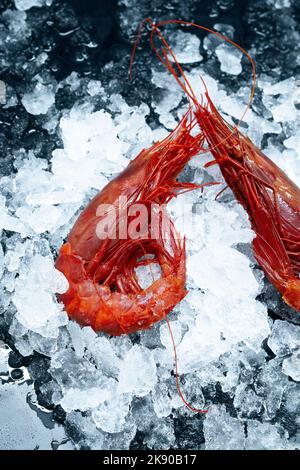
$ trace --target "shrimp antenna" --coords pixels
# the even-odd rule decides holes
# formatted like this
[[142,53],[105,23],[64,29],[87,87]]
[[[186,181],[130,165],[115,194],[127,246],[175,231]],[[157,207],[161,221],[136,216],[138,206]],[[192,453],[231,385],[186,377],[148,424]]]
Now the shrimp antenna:
[[[140,24],[138,30],[137,36],[133,46],[132,51],[130,58],[129,75],[132,80],[132,71],[137,48],[143,31],[147,23],[149,23],[151,27],[150,38],[150,44],[153,51],[163,65],[168,69],[187,96],[190,102],[197,103],[197,100],[193,90],[188,81],[185,75],[183,70],[170,47],[162,34],[158,28],[161,23],[156,24],[149,18],[145,18]],[[164,59],[161,55],[158,50],[155,46],[153,37],[155,32],[158,35],[165,47],[162,49],[164,57]],[[168,53],[171,55],[181,75],[184,79],[185,85],[179,78],[178,74],[175,70],[168,57]]]
[[135,41],[134,42],[131,53],[130,57],[129,76],[131,81],[132,79],[132,73],[135,55],[136,55],[136,51],[142,35],[142,33],[145,27],[146,23],[150,23],[152,27],[156,27],[150,18],[147,18],[143,20],[142,21],[139,26]]
[[[216,36],[232,45],[243,53],[251,64],[252,71],[251,76],[252,79],[250,97],[248,103],[237,124],[232,129],[232,130],[224,139],[214,146],[205,149],[205,153],[216,148],[229,139],[235,132],[238,128],[252,105],[254,98],[256,83],[257,80],[255,62],[247,51],[242,47],[229,38],[214,30],[204,26],[195,23],[182,20],[168,20],[159,22],[155,24],[150,18],[146,18],[141,22],[136,40],[133,47],[130,60],[130,77],[132,77],[132,69],[136,52],[137,46],[146,23],[149,23],[151,27],[150,38],[151,47],[154,52],[162,64],[168,69],[175,79],[186,95],[190,103],[192,102],[196,107],[199,106],[203,107],[203,99],[201,96],[201,105],[198,101],[191,85],[177,59],[174,53],[162,34],[159,28],[169,24],[177,24],[194,27],[205,31]],[[155,45],[153,37],[155,33],[158,36],[164,46],[161,54]],[[211,103],[207,87],[203,78],[204,77],[200,77],[205,89],[205,95],[209,104]],[[179,71],[182,80],[180,79],[169,58],[168,59],[168,54],[171,56]]]
[[166,316],[166,320],[170,335],[174,353],[175,372],[176,382],[176,387],[179,395],[185,406],[191,411],[195,413],[199,413],[204,414],[208,412],[208,410],[204,410],[196,408],[189,404],[183,394],[181,388],[179,379],[178,362],[177,352],[176,345],[170,322],[168,318]]

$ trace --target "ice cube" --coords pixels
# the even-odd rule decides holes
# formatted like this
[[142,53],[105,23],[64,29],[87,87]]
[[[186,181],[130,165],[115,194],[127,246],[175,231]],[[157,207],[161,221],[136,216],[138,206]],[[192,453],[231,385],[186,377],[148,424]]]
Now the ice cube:
[[85,411],[91,408],[96,408],[103,402],[110,398],[112,392],[111,388],[107,383],[107,386],[101,387],[102,386],[96,387],[91,386],[86,390],[82,390],[78,388],[71,388],[65,389],[63,398],[60,403],[63,408],[68,412],[75,410],[80,410]]
[[100,404],[97,408],[93,410],[92,415],[94,421],[97,427],[108,433],[116,433],[120,432],[124,429],[126,422],[126,418],[129,412],[129,406],[131,402],[131,396],[126,394],[118,395],[111,394],[105,402]]
[[4,265],[5,261],[3,249],[1,244],[0,246],[0,278],[2,277],[4,270]]
[[300,382],[300,352],[299,350],[295,352],[294,352],[290,358],[284,359],[283,363],[282,368],[283,373],[290,377],[294,380],[298,382]]
[[100,95],[104,94],[104,89],[100,81],[94,80],[90,80],[88,84],[87,90],[90,95],[93,96]]
[[274,418],[282,405],[284,394],[289,384],[288,379],[282,372],[281,363],[277,358],[272,360],[271,360],[264,364],[257,378],[255,388],[257,394],[263,399],[266,417],[268,420]]
[[[194,34],[189,33],[179,30],[174,33],[170,39],[170,43],[174,42],[174,46],[172,47],[173,53],[179,63],[184,64],[199,62],[201,62],[203,58],[200,52],[200,39]],[[173,55],[170,55],[170,60],[174,61]]]
[[23,11],[28,10],[33,7],[41,7],[45,5],[49,6],[51,5],[53,0],[14,0],[16,8],[19,10]]
[[[10,351],[9,347],[5,345],[5,344],[1,339],[0,341],[0,380],[5,380],[5,376],[8,380],[8,374],[9,370],[8,363],[8,358]],[[0,393],[1,395],[1,391]]]
[[145,444],[151,449],[158,449],[167,450],[173,447],[175,443],[174,426],[173,421],[167,418],[163,418],[156,422],[146,434],[144,440]]
[[242,68],[241,61],[243,55],[241,51],[226,43],[222,43],[217,47],[215,51],[218,58],[220,62],[221,71],[227,73],[231,75],[238,75],[242,72]]
[[209,408],[209,411],[206,415],[204,423],[205,446],[206,450],[240,450],[244,448],[245,438],[243,426],[242,422],[238,419],[230,416],[226,411],[224,406],[218,406],[214,405]]
[[19,232],[22,236],[26,236],[26,235],[29,231],[25,224],[13,215],[10,214],[7,207],[5,205],[5,198],[2,196],[0,196],[0,225],[1,229],[9,230],[10,231],[15,232]]
[[58,327],[67,323],[67,318],[54,296],[55,292],[62,293],[68,289],[68,282],[62,273],[54,268],[52,258],[35,255],[30,261],[29,266],[23,265],[20,275],[16,281],[15,292],[13,296],[13,302],[17,310],[17,318],[19,322],[27,328],[46,337],[54,337],[58,335]]
[[244,384],[240,384],[236,389],[234,401],[234,405],[238,412],[239,417],[243,418],[247,417],[251,418],[256,417],[260,414],[263,406],[263,402],[262,398],[258,397],[254,391],[251,387]]
[[25,94],[21,100],[23,105],[28,113],[35,115],[46,114],[51,106],[54,104],[55,99],[55,95],[53,91],[53,87],[50,85],[43,85],[42,83],[38,82],[35,87],[33,91]]
[[10,38],[9,36],[10,41],[14,42],[18,41],[21,37],[25,37],[29,36],[31,32],[28,26],[26,21],[27,17],[26,13],[22,11],[17,11],[8,9],[3,12],[2,17],[4,22],[8,24],[10,34]]
[[156,367],[151,351],[143,347],[135,345],[126,353],[123,361],[120,366],[118,390],[119,393],[131,393],[136,396],[142,397],[148,394],[153,388],[157,382]]
[[279,433],[279,429],[274,425],[267,423],[261,423],[252,419],[247,422],[247,427],[246,450],[281,450],[288,449],[289,447],[287,440],[285,436],[281,437]]
[[300,331],[299,326],[293,324],[286,321],[276,320],[275,321],[272,328],[271,334],[268,340],[268,345],[273,352],[278,356],[286,356],[290,354],[294,351],[299,347],[300,339]]

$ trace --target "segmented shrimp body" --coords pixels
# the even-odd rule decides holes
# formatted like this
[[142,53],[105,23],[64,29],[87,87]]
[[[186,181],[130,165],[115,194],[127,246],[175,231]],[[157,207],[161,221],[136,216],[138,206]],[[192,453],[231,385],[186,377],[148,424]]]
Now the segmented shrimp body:
[[207,94],[208,106],[196,106],[195,115],[207,141],[215,161],[219,166],[228,186],[233,192],[236,198],[243,206],[247,212],[253,229],[256,235],[253,242],[254,255],[267,277],[281,293],[285,302],[300,312],[300,190],[270,159],[236,128],[232,128],[222,117],[218,112]]
[[[65,243],[60,250],[55,266],[64,274],[69,282],[68,291],[60,296],[68,315],[82,325],[89,325],[96,331],[103,331],[113,335],[118,335],[148,328],[154,323],[164,318],[186,294],[185,284],[186,274],[184,241],[180,238],[168,216],[163,205],[183,190],[192,189],[193,185],[177,182],[176,178],[189,159],[197,153],[202,144],[202,135],[192,136],[191,129],[195,125],[186,114],[182,119],[175,130],[162,141],[154,144],[151,148],[142,150],[121,174],[100,191],[79,216]],[[159,263],[162,276],[145,289],[140,286],[136,271],[137,266]],[[137,202],[147,208],[147,217],[140,219],[139,237],[130,237],[127,232],[120,237],[120,228],[127,229],[135,214],[131,210]],[[155,237],[149,225],[149,212],[154,202],[158,213]],[[111,219],[106,231],[106,238],[99,237],[98,227],[116,209],[117,217]],[[164,227],[167,220],[169,229],[167,234]]]

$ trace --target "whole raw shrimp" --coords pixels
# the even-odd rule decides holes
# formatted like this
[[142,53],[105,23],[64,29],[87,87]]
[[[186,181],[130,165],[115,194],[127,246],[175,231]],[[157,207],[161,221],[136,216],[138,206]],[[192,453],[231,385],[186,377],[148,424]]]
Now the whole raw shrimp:
[[[249,103],[240,120],[243,118],[253,99],[256,80],[255,65],[253,60],[245,50],[226,37],[217,32],[202,26],[189,22],[173,20],[165,21],[155,24],[148,19],[152,27],[150,38],[152,47],[160,60],[173,75],[186,94],[194,109],[194,114],[209,148],[202,151],[212,153],[214,160],[206,165],[218,164],[228,187],[232,190],[238,202],[242,204],[248,215],[253,229],[256,235],[253,241],[253,248],[255,257],[269,280],[281,293],[285,302],[296,310],[300,311],[300,190],[277,165],[272,162],[250,139],[242,134],[238,128],[239,123],[234,127],[228,124],[220,114],[212,102],[204,82],[206,99],[206,105],[203,99],[199,102],[188,80],[170,47],[158,28],[169,23],[177,23],[202,29],[211,33],[230,43],[241,50],[250,61],[252,68],[252,89]],[[161,52],[155,47],[153,39],[154,33],[158,35],[163,46]],[[175,69],[169,59],[170,54],[178,69]]]
[[[191,132],[196,122],[190,119],[190,112],[181,119],[175,130],[162,141],[154,144],[151,148],[142,150],[123,172],[97,194],[80,215],[63,246],[56,261],[56,266],[66,277],[69,283],[68,291],[59,296],[69,316],[82,325],[89,325],[96,331],[103,331],[114,336],[149,328],[154,323],[164,318],[185,296],[187,292],[185,288],[186,273],[184,240],[181,240],[162,205],[182,191],[192,189],[195,185],[177,182],[176,178],[189,159],[196,154],[201,147],[203,138],[201,134],[192,137]],[[145,289],[140,286],[135,269],[140,265],[159,264],[162,276]],[[146,207],[146,217],[139,219],[140,229],[138,237],[129,237],[127,231],[136,214],[135,204],[139,203]],[[149,225],[149,207],[156,203],[157,223],[155,237]],[[99,237],[99,225],[111,219],[106,230],[106,237]],[[163,226],[167,219],[170,230],[167,234]],[[119,237],[120,228],[125,229],[126,234]],[[116,212],[117,218],[107,216]]]

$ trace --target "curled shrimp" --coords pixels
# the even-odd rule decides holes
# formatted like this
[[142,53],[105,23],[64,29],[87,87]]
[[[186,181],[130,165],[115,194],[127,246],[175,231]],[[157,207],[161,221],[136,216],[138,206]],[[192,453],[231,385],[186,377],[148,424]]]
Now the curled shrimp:
[[[151,148],[142,150],[138,156],[129,163],[128,167],[97,194],[80,215],[60,251],[55,265],[66,277],[69,283],[68,291],[59,296],[70,318],[75,320],[82,325],[89,325],[96,331],[102,331],[112,335],[126,334],[151,327],[154,323],[164,318],[186,295],[185,281],[186,279],[185,244],[176,231],[166,212],[164,205],[180,192],[196,188],[193,184],[177,182],[176,178],[190,158],[197,154],[203,143],[202,133],[192,136],[191,131],[196,124],[189,111],[181,120],[176,128],[163,140],[154,144]],[[136,267],[150,264],[157,263],[161,270],[161,277],[153,282],[149,287],[142,289],[136,273]],[[146,217],[140,219],[140,236],[130,237],[127,230],[133,218],[135,204],[139,204],[146,208]],[[149,211],[153,204],[156,204],[157,220],[155,237],[149,225]],[[99,224],[109,219],[105,237],[99,237]],[[116,212],[117,217],[110,219],[106,216]],[[164,226],[167,220],[169,229],[166,234]],[[120,228],[125,229],[125,235],[120,236]]]
[[[194,114],[201,130],[210,148],[202,150],[213,154],[214,160],[205,166],[218,164],[227,185],[233,192],[237,200],[247,212],[253,229],[256,235],[253,241],[253,248],[255,257],[269,280],[278,290],[287,304],[300,312],[300,189],[247,137],[242,134],[238,128],[240,122],[251,105],[253,99],[256,80],[255,64],[253,60],[245,50],[229,39],[217,32],[193,23],[182,21],[172,20],[154,24],[148,19],[152,27],[150,39],[152,47],[161,62],[167,67],[186,94],[194,109]],[[234,127],[227,123],[214,106],[204,82],[206,101],[205,105],[203,98],[199,102],[188,80],[170,47],[158,28],[169,23],[178,23],[203,29],[225,40],[242,51],[251,63],[252,71],[252,88],[249,103],[238,124]],[[162,53],[154,46],[153,34],[157,34],[162,44]],[[169,59],[170,54],[177,67],[176,71]]]

